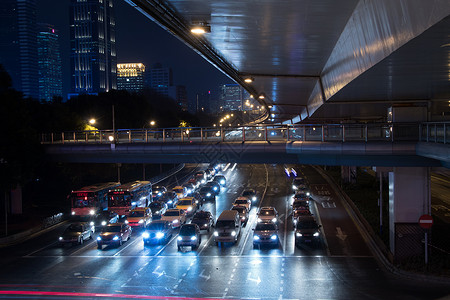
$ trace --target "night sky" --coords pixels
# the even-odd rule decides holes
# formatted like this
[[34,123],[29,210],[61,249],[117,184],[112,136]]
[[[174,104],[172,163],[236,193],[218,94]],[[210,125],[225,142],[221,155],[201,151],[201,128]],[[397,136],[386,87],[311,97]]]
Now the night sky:
[[[210,90],[215,91],[220,84],[234,82],[207,62],[192,50],[152,21],[148,19],[124,1],[120,0],[115,0],[117,63],[143,62],[147,68],[158,62],[162,63],[164,67],[172,67],[174,84],[186,86],[189,100],[195,99],[196,94]],[[63,71],[63,94],[66,96],[70,88],[70,47],[69,24],[69,6],[70,0],[38,0],[38,22],[54,25],[59,32]]]

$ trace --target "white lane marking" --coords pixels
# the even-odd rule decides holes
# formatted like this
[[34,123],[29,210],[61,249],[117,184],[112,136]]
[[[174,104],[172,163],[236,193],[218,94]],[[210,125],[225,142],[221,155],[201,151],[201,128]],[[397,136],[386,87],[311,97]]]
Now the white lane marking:
[[236,162],[231,169],[230,171],[234,171],[235,167],[236,169],[237,164]]
[[32,252],[22,257],[30,257],[34,254],[41,251],[46,248],[49,247],[50,247],[60,242],[54,242],[50,244],[38,249],[38,250]]
[[131,242],[131,244],[128,240],[129,244],[127,242],[127,245],[126,245],[119,251],[112,256],[117,256],[123,251],[132,245],[138,242],[139,239],[136,238],[136,239]]
[[318,209],[316,201],[313,202],[315,209],[315,210],[319,224],[321,224],[322,226],[320,231],[321,231],[323,235],[323,239],[326,249],[328,257],[329,256],[331,256],[331,253],[329,249],[327,240],[324,228],[323,228],[323,224],[321,220],[320,214]]
[[211,235],[208,239],[206,243],[204,243],[203,247],[201,249],[197,254],[197,256],[200,256],[202,252],[206,249],[213,237],[213,235]]
[[286,250],[287,236],[287,227],[288,219],[287,221],[288,215],[289,203],[290,195],[287,195],[286,197],[287,201],[286,202],[285,219],[284,225],[285,225],[284,231],[283,248],[283,256],[287,255],[286,254]]
[[92,245],[93,243],[94,238],[93,240],[92,238],[92,241],[85,244],[83,244],[83,246],[70,254],[71,255],[75,254],[75,253],[79,252],[84,249]]

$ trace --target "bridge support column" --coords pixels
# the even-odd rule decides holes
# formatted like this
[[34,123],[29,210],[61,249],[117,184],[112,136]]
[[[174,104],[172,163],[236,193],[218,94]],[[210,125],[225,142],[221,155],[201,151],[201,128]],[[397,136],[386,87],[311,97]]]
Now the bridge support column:
[[389,173],[389,219],[390,249],[394,257],[394,260],[398,262],[404,261],[413,257],[421,256],[424,251],[424,246],[422,240],[425,234],[418,224],[419,217],[424,214],[430,214],[431,207],[430,198],[430,175],[429,168],[425,167],[394,167],[394,171]]
[[343,183],[355,183],[356,181],[356,177],[357,171],[355,166],[341,166],[341,178]]

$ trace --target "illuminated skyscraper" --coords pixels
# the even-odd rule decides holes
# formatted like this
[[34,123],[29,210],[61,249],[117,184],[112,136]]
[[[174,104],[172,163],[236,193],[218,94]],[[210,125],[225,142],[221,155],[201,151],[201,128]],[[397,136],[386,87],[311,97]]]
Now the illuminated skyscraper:
[[37,46],[36,13],[36,0],[0,0],[0,64],[2,64],[11,77],[13,82],[13,87],[17,90],[22,91],[25,96],[29,97],[38,98],[38,83]]
[[126,90],[130,92],[137,92],[141,91],[144,87],[144,83],[145,65],[141,63],[128,63],[124,64],[117,64],[117,90]]
[[38,56],[39,78],[39,100],[51,101],[54,96],[62,97],[62,75],[61,58],[59,48],[58,34],[56,32],[53,26],[46,24],[39,24],[38,43]]
[[115,24],[113,0],[71,0],[70,13],[71,55],[71,68],[72,72],[71,83],[71,91],[72,95],[85,94],[97,94],[101,92],[107,92],[112,89],[117,89],[116,79],[117,67],[115,41]]
[[248,99],[249,95],[247,91],[243,89],[240,85],[236,84],[225,84],[221,86],[220,97],[222,110],[225,111],[243,110],[243,103],[244,99]]

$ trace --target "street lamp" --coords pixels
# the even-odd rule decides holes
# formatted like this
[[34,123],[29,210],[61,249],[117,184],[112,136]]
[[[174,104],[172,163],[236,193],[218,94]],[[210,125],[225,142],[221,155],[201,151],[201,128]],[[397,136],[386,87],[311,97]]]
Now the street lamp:
[[156,124],[156,123],[153,119],[151,122],[150,120],[150,125],[153,126],[157,125]]
[[92,118],[89,120],[89,124],[94,125],[96,123],[96,119]]

